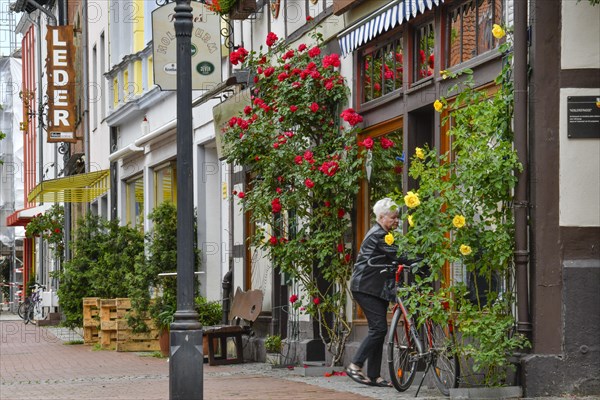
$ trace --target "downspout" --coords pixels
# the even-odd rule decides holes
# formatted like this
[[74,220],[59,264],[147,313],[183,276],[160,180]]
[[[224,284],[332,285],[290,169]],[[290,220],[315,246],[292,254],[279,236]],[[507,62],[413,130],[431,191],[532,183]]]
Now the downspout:
[[514,199],[515,235],[515,256],[517,299],[517,330],[530,338],[532,330],[530,318],[529,297],[529,257],[528,234],[529,201],[528,194],[529,181],[528,148],[528,79],[527,75],[528,61],[528,1],[520,0],[514,2],[515,12],[514,35],[514,122],[515,148],[520,161],[523,166],[523,171],[517,182]]
[[[42,39],[41,28],[41,14],[39,14],[37,20],[36,26],[37,34],[37,55],[36,59],[37,64],[38,108],[37,120],[38,128],[38,163],[38,171],[40,183],[44,180],[43,161],[43,131],[44,127],[43,122],[43,115],[44,111],[43,96],[42,67],[42,48],[41,43]],[[39,258],[38,262],[39,266],[37,276],[34,280],[45,285],[46,283],[43,276],[44,274],[44,241],[41,236],[37,239],[39,244],[39,250],[38,254]],[[43,200],[39,204],[43,204]]]
[[[83,69],[82,78],[84,83],[82,91],[84,104],[83,117],[83,139],[85,159],[85,171],[90,173],[90,151],[89,134],[90,130],[89,111],[89,85],[86,83],[89,82],[89,70],[88,47],[88,0],[83,0],[82,4],[83,10],[82,14],[83,24],[82,43],[83,41]],[[90,204],[88,201],[87,206],[89,211]]]

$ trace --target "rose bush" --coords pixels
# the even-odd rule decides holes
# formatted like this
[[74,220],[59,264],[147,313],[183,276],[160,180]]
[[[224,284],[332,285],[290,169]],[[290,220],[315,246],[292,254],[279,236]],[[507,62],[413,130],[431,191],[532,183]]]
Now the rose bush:
[[240,115],[232,117],[222,133],[228,162],[243,166],[251,177],[243,196],[238,196],[245,210],[250,211],[251,221],[257,226],[250,238],[251,245],[266,251],[272,257],[273,265],[303,287],[304,295],[290,297],[291,306],[309,313],[319,321],[321,336],[333,358],[333,363],[339,363],[350,328],[345,311],[349,299],[348,284],[352,269],[352,245],[348,239],[351,228],[351,215],[363,170],[362,155],[367,151],[393,154],[394,142],[365,140],[358,145],[356,136],[362,117],[351,108],[343,108],[349,96],[349,88],[338,70],[341,64],[338,54],[323,55],[321,35],[313,33],[314,44],[301,44],[295,48],[289,48],[273,33],[269,33],[266,42],[267,48],[251,53],[240,47],[230,55],[230,61],[249,70],[253,79],[251,102]]

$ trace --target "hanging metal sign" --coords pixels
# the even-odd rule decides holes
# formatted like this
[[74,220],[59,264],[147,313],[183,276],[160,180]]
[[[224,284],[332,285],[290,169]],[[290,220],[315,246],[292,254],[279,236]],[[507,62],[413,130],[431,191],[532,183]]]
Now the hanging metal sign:
[[46,66],[48,86],[47,90],[48,102],[47,129],[47,142],[76,142],[75,127],[75,74],[72,61],[75,56],[75,52],[73,44],[73,26],[49,26],[46,37],[48,54]]
[[[221,82],[221,51],[220,18],[216,13],[209,11],[203,3],[191,1],[193,27],[191,40],[192,74],[192,90],[209,90]],[[177,90],[177,47],[174,24],[176,2],[171,2],[157,9],[152,12],[153,55],[154,83],[164,90]]]

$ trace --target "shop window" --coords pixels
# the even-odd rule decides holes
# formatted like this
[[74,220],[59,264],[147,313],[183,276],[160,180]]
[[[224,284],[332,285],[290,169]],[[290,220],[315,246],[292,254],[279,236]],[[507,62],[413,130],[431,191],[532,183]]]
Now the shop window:
[[450,9],[448,15],[446,41],[446,67],[451,67],[471,59],[476,56],[491,50],[498,44],[498,40],[493,37],[492,32],[493,24],[501,24],[502,8],[502,0],[470,0]]
[[383,44],[375,47],[365,48],[361,53],[361,72],[361,103],[365,103],[402,89],[403,79],[403,59],[402,36],[399,35]]
[[155,183],[154,204],[158,205],[163,202],[168,201],[174,204],[177,204],[176,167],[175,163],[170,163],[166,166],[155,170]]
[[132,226],[139,227],[141,230],[143,226],[144,208],[144,186],[143,177],[141,176],[127,182],[126,187],[126,222]]
[[435,37],[434,24],[433,19],[415,28],[415,46],[413,67],[413,82],[417,82],[427,78],[433,75],[434,61],[434,51]]

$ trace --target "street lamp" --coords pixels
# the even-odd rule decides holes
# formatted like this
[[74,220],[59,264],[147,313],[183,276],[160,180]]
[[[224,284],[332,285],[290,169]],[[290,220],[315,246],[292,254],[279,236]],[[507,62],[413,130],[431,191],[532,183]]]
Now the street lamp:
[[192,7],[189,0],[176,0],[174,22],[177,50],[177,186],[178,190],[177,207],[177,310],[170,328],[169,389],[170,400],[190,400],[203,399],[203,364],[202,327],[194,307],[194,268],[195,262],[193,220],[194,216],[193,201],[193,168],[192,111],[191,38],[193,23]]

